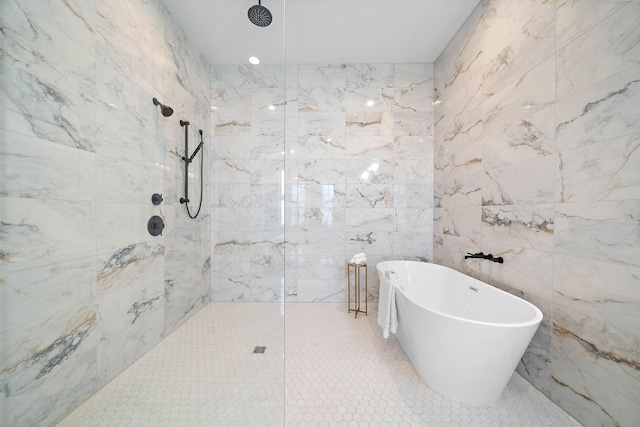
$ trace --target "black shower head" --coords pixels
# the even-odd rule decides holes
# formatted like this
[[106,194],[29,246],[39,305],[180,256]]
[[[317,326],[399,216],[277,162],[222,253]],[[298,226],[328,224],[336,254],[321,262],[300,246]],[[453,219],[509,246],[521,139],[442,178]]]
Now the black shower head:
[[163,116],[168,117],[172,115],[173,114],[173,110],[171,107],[164,105],[163,104],[159,102],[157,98],[153,98],[153,101],[154,105],[162,107],[161,108],[161,112]]
[[248,11],[248,16],[250,21],[257,26],[261,27],[265,27],[271,24],[272,20],[272,16],[269,10],[265,7],[261,5],[261,0],[259,0],[259,4],[251,7]]

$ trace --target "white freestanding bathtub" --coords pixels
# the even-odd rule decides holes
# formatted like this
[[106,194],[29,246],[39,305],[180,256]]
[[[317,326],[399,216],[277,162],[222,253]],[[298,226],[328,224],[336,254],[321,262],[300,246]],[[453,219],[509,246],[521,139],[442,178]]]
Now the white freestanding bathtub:
[[377,264],[381,292],[388,292],[391,283],[385,272],[394,271],[397,282],[395,298],[398,315],[397,338],[421,378],[433,389],[452,400],[474,406],[487,406],[497,401],[512,375],[543,317],[541,311],[529,302],[444,266],[414,261],[385,261]]

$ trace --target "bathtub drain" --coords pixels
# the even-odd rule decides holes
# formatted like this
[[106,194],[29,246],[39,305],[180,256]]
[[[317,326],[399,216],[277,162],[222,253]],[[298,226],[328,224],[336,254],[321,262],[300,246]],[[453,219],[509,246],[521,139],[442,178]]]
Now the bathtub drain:
[[253,352],[255,354],[260,354],[265,353],[266,349],[266,346],[255,346]]

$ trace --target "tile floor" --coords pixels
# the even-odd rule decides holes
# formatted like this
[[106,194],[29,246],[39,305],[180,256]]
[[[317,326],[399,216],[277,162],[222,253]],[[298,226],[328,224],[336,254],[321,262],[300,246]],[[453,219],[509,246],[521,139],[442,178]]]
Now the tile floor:
[[[394,337],[384,340],[376,322],[376,306],[371,304],[369,316],[347,314],[346,305],[341,303],[229,303],[211,303],[62,421],[59,426],[337,426],[576,426],[580,425],[518,375],[514,374],[499,403],[487,408],[474,408],[452,402],[442,397],[422,382]],[[254,346],[267,346],[264,354],[252,354]]]

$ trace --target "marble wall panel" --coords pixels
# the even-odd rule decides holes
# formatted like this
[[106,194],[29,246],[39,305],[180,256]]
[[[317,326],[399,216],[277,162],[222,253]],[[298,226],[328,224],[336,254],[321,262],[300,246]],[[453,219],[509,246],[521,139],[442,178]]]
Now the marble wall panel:
[[559,153],[557,159],[557,170],[556,201],[561,203],[617,200],[640,199],[640,176],[637,172],[640,168],[640,134],[634,134]]
[[640,88],[640,82],[638,78],[640,67],[634,67],[557,102],[556,107],[556,151],[563,151],[607,140],[621,136],[640,132],[640,125],[636,119],[639,107],[637,101]]
[[[151,101],[155,96],[204,129],[209,129],[210,67],[159,1],[72,2],[37,4],[10,1],[3,6],[2,25],[8,32],[3,48],[3,100],[1,157],[8,167],[0,169],[3,227],[5,239],[0,270],[2,300],[12,303],[1,323],[0,334],[21,361],[7,361],[2,382],[10,385],[3,394],[3,407],[11,408],[7,419],[11,425],[53,425],[173,328],[176,323],[165,325],[165,249],[195,263],[176,265],[171,274],[178,278],[191,274],[191,290],[184,293],[183,319],[193,314],[209,289],[209,214],[189,224],[176,208],[180,188],[182,127],[170,125]],[[151,238],[146,230],[146,221],[153,213],[165,217],[168,235],[184,234],[191,242],[188,248],[163,237]],[[149,196],[156,192],[165,194],[163,207],[152,207]],[[140,317],[130,327],[125,324],[138,303]],[[148,312],[146,301],[158,297],[163,301]],[[154,295],[145,299],[143,294],[149,282],[155,285]]]
[[[288,72],[286,92],[276,94],[287,101],[285,109],[276,103],[273,118],[284,115],[285,127],[284,144],[265,150],[254,150],[255,139],[264,127],[253,115],[248,123],[252,137],[252,163],[241,162],[244,154],[225,148],[216,149],[222,159],[213,166],[212,187],[220,185],[222,189],[214,192],[216,230],[220,230],[216,253],[243,256],[246,252],[253,253],[254,269],[234,279],[229,279],[220,271],[213,285],[212,295],[216,298],[278,298],[274,283],[265,279],[265,275],[276,277],[280,269],[287,271],[287,286],[281,296],[290,301],[320,300],[327,301],[345,300],[342,283],[334,276],[345,273],[343,264],[352,252],[368,252],[374,257],[394,257],[393,235],[398,234],[397,242],[408,242],[400,255],[409,257],[415,241],[420,240],[420,253],[431,253],[431,240],[418,235],[431,233],[433,165],[433,64],[300,64],[286,67]],[[240,77],[232,77],[234,70],[228,66],[213,66],[212,83],[213,94],[237,111],[247,111],[246,103],[251,102],[250,111],[265,111],[257,106],[278,90],[253,88]],[[253,235],[283,230],[285,239],[296,249],[272,264]],[[339,269],[329,266],[327,271],[312,275],[300,274],[296,261],[288,256],[308,258],[328,256],[343,260]],[[284,175],[265,174],[258,162],[266,165],[268,159],[279,160],[284,152]],[[242,185],[245,181],[238,169],[249,174],[251,186],[250,205],[262,207],[251,211],[242,210],[247,190],[225,184]],[[235,213],[243,233],[228,233],[228,228],[233,226]],[[252,91],[238,91],[235,99],[230,99],[241,86]],[[281,182],[275,179],[285,180],[284,191],[278,192]],[[275,210],[283,206],[283,214],[277,218]],[[231,139],[219,138],[218,143],[232,143]],[[225,166],[222,162],[239,166],[235,169]],[[233,290],[233,280],[237,281],[237,289]]]
[[[556,57],[558,78],[557,83],[557,95],[559,99],[563,99],[577,92],[627,69],[640,65],[640,30],[637,24],[637,17],[640,13],[640,5],[636,2],[631,2],[610,14],[600,22],[556,52]],[[586,8],[593,5],[586,3],[580,6]],[[594,56],[599,61],[593,61]]]
[[[531,2],[488,0],[479,6],[435,63],[436,104],[435,109],[434,261],[476,277],[530,301],[542,309],[545,318],[516,370],[584,425],[634,425],[640,414],[638,403],[637,331],[638,247],[638,200],[636,172],[637,116],[637,24],[640,14],[636,2],[583,1]],[[474,180],[451,175],[457,159],[479,158],[479,171]],[[465,252],[487,251],[504,257],[504,265],[473,260],[462,261]],[[470,133],[465,130],[476,121],[482,132]],[[475,195],[482,194],[482,208]]]

